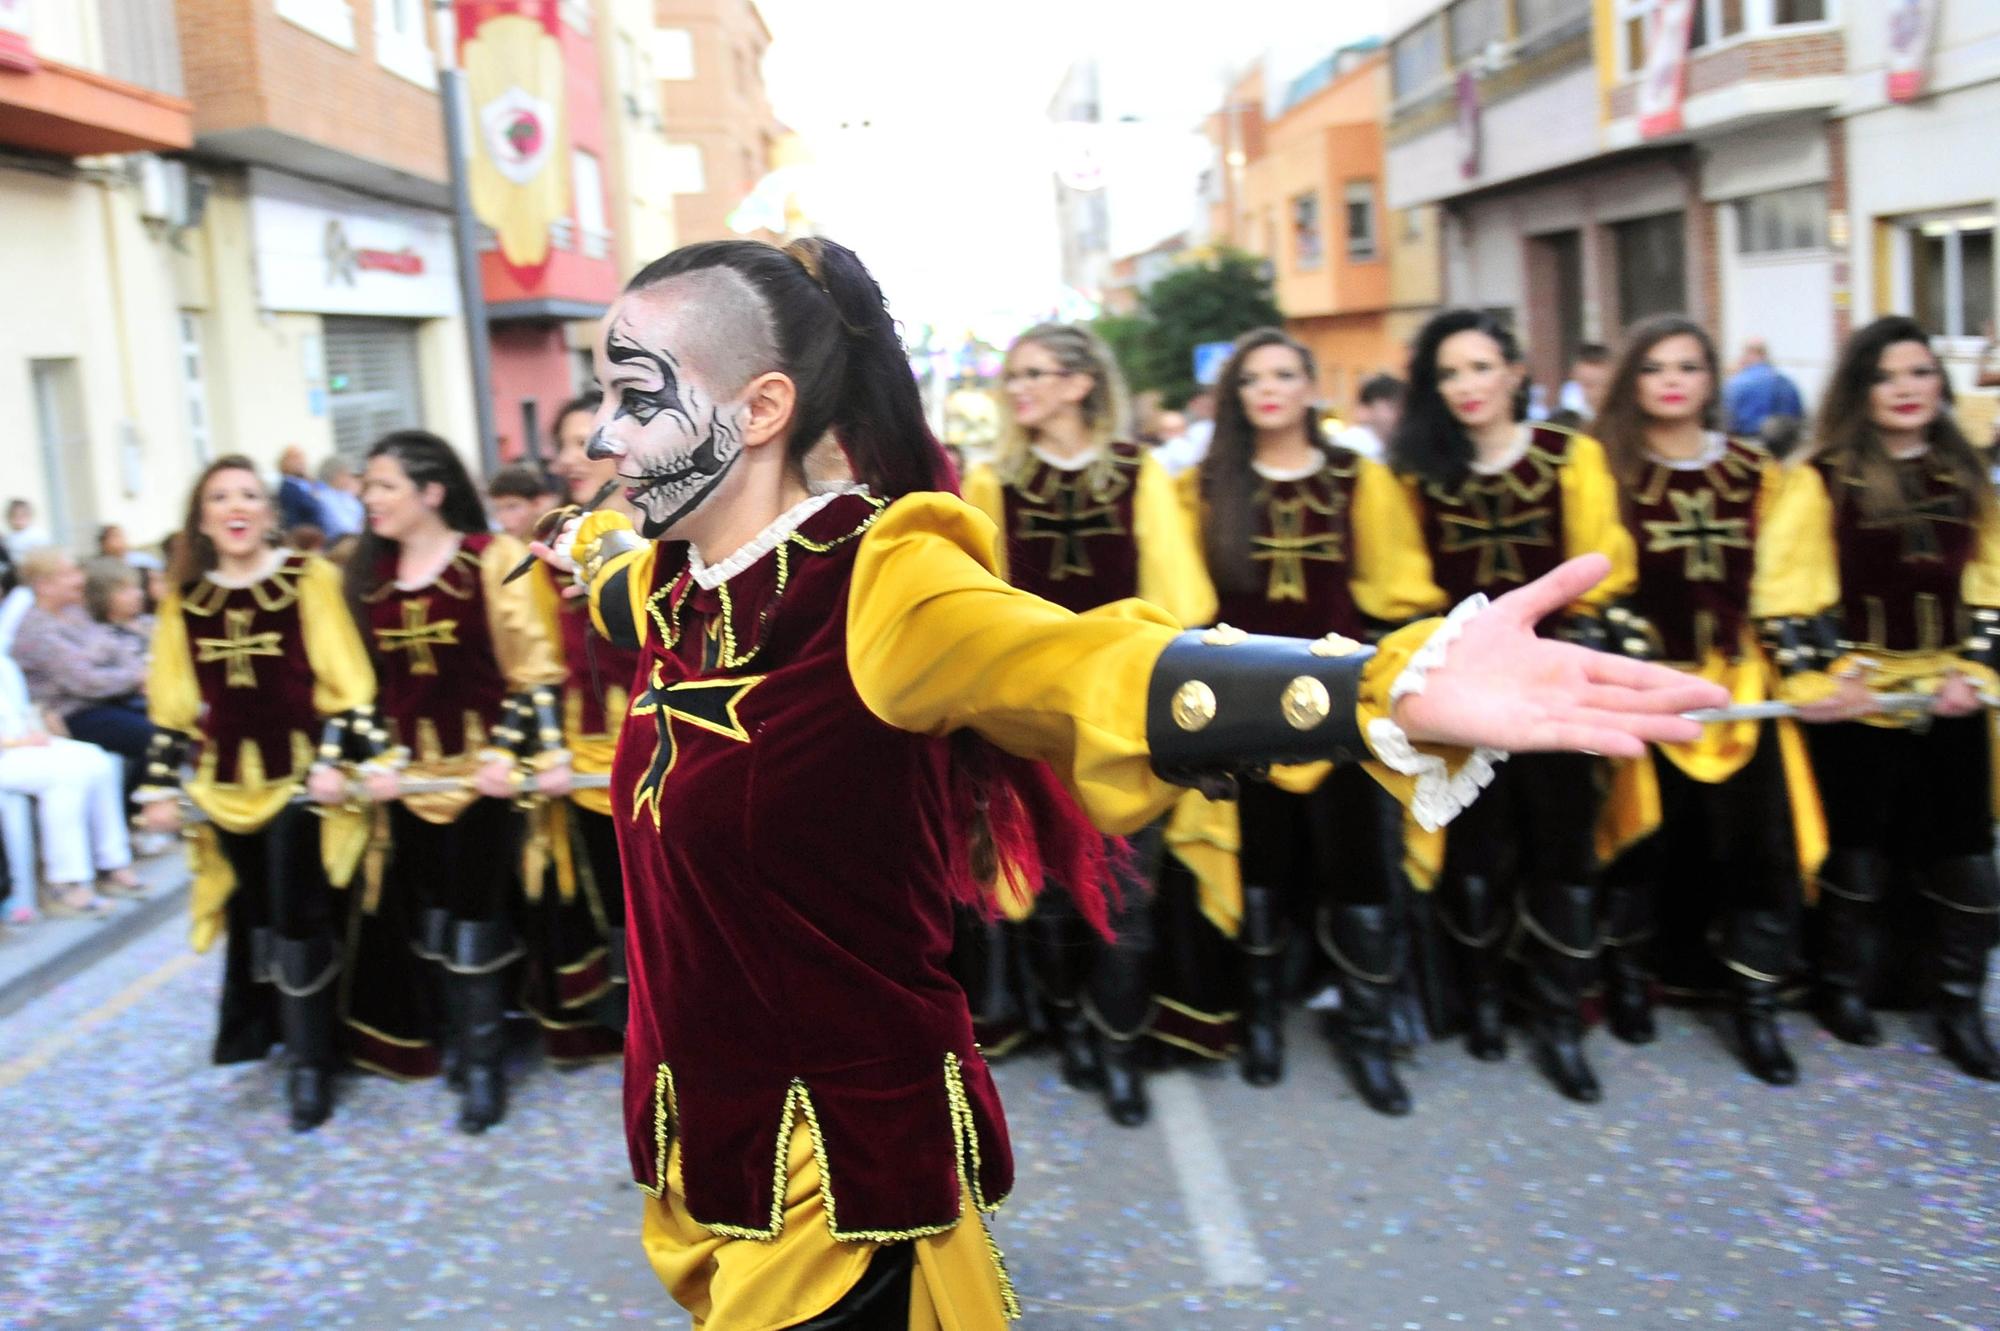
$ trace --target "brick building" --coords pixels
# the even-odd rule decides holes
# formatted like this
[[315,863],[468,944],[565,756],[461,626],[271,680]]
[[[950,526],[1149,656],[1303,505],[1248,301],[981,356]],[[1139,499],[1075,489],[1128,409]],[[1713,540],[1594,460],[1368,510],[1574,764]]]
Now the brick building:
[[670,143],[665,158],[672,183],[677,244],[731,237],[727,218],[771,167],[773,148],[786,131],[773,114],[764,84],[761,62],[772,38],[753,0],[655,0],[654,15],[658,29],[648,50],[634,50],[630,59],[650,67]]

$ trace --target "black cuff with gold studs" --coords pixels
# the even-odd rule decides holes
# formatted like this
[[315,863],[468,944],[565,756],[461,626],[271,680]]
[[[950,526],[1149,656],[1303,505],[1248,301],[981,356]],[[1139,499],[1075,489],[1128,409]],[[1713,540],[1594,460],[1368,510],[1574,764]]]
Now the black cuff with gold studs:
[[1969,631],[1961,653],[1968,662],[2000,671],[2000,608],[1974,606],[1967,609]]
[[156,726],[150,739],[144,766],[144,786],[177,790],[181,783],[181,770],[187,761],[192,739],[184,733],[163,727]]
[[1605,649],[1635,660],[1658,660],[1665,655],[1660,634],[1649,620],[1625,603],[1619,602],[1607,607],[1602,617],[1607,633]]
[[1843,654],[1837,627],[1829,615],[1799,615],[1767,618],[1759,622],[1759,634],[1766,653],[1781,676],[1825,670]]
[[1234,777],[1276,765],[1320,761],[1351,762],[1368,753],[1355,713],[1361,674],[1375,649],[1336,634],[1315,640],[1250,635],[1220,624],[1206,631],[1184,633],[1171,642],[1154,666],[1148,692],[1147,737],[1155,773],[1176,784],[1199,786],[1213,796],[1232,793]]

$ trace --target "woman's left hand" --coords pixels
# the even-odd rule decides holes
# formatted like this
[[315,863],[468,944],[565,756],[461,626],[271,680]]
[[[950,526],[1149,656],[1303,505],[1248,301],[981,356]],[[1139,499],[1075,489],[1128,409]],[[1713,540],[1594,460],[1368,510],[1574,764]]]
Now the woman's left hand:
[[1641,757],[1647,743],[1691,742],[1701,736],[1702,724],[1681,717],[1684,711],[1729,705],[1729,691],[1668,667],[1645,663],[1535,636],[1538,621],[1576,602],[1610,572],[1609,561],[1600,554],[1571,560],[1524,587],[1503,596],[1471,620],[1428,676],[1423,693],[1405,696],[1395,707],[1394,718],[1413,742],[1437,745],[1483,746],[1506,751],[1581,751],[1620,757]]
[[552,798],[564,797],[571,793],[573,772],[569,763],[565,762],[539,771],[535,778],[535,787],[538,794]]
[[511,758],[495,758],[481,765],[474,774],[473,787],[480,795],[492,798],[509,799],[519,793],[514,778],[515,764]]
[[1981,711],[1984,705],[1973,683],[1964,675],[1955,671],[1947,676],[1935,695],[1933,714],[1938,717],[1953,718],[1968,716]]

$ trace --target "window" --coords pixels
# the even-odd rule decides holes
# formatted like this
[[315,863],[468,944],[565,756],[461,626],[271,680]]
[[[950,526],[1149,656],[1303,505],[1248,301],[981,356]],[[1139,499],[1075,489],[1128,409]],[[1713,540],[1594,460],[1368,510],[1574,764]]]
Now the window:
[[[1749,33],[1767,33],[1791,24],[1822,22],[1829,17],[1830,0],[1693,0],[1690,51]],[[1620,31],[1619,52],[1625,75],[1637,74],[1644,67],[1646,35],[1659,0],[1614,0]]]
[[609,229],[606,216],[603,181],[599,160],[594,154],[578,149],[572,153],[572,183],[576,221],[581,232],[581,251],[584,258],[601,259],[608,255]]
[[1682,311],[1687,307],[1684,255],[1685,228],[1684,214],[1679,211],[1618,223],[1612,227],[1617,252],[1618,320],[1626,325],[1654,315]]
[[1443,42],[1443,22],[1441,14],[1425,21],[1396,40],[1390,49],[1394,95],[1398,100],[1426,92],[1442,80],[1446,71]]
[[1906,226],[1911,294],[1910,306],[1914,317],[1935,335],[1954,338],[1978,338],[1995,312],[1994,234],[1996,218],[1991,212],[1923,220]]
[[29,360],[47,510],[46,527],[58,545],[75,545],[91,525],[92,513],[88,505],[94,489],[89,441],[83,425],[83,401],[78,362],[73,358]]
[[1503,41],[1507,37],[1506,18],[1502,0],[1458,0],[1447,10],[1452,64],[1455,68],[1481,57],[1491,43]]
[[661,80],[686,81],[695,79],[695,58],[692,34],[689,30],[677,28],[656,29],[652,35],[653,66]]
[[425,29],[426,0],[374,0],[375,27],[374,32],[377,64],[397,75],[426,88],[436,87],[435,65]]
[[1792,24],[1822,22],[1828,18],[1828,0],[1771,0],[1772,14],[1771,20],[1774,26]]
[[1375,184],[1371,181],[1354,181],[1347,184],[1345,190],[1345,204],[1347,235],[1347,255],[1350,260],[1367,261],[1377,259]]
[[694,144],[667,144],[665,150],[664,159],[668,168],[667,179],[671,192],[677,195],[698,195],[706,192],[705,169],[701,146]]
[[199,313],[183,310],[179,317],[182,385],[192,451],[196,462],[205,465],[211,456],[211,431],[205,392],[205,378]]
[[1515,0],[1515,30],[1518,37],[1530,38],[1567,23],[1588,21],[1591,5],[1589,0]]
[[350,51],[355,49],[353,12],[348,0],[276,0],[275,11],[279,17],[321,38]]
[[1825,250],[1827,201],[1825,187],[1813,185],[1752,196],[1735,202],[1737,252],[1743,255]]
[[1292,212],[1295,262],[1299,269],[1318,268],[1324,260],[1324,250],[1320,212],[1320,202],[1317,193],[1311,192],[1293,197]]

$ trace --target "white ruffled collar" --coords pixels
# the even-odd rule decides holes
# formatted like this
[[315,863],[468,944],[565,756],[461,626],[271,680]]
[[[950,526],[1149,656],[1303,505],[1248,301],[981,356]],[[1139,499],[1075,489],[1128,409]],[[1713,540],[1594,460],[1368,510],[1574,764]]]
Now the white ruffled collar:
[[268,552],[258,570],[247,576],[233,576],[225,574],[218,568],[211,569],[203,575],[206,580],[221,588],[232,590],[239,590],[259,584],[274,576],[294,553],[289,547],[278,547]]
[[1721,460],[1727,452],[1728,445],[1726,436],[1719,432],[1709,430],[1706,434],[1703,451],[1694,458],[1682,459],[1673,459],[1662,457],[1649,451],[1648,455],[1651,460],[1664,469],[1676,471],[1701,471]]
[[1065,472],[1079,472],[1088,468],[1097,458],[1102,450],[1096,448],[1092,448],[1074,457],[1060,457],[1038,445],[1031,445],[1030,452],[1034,457],[1049,467]]
[[688,550],[688,569],[695,583],[704,590],[713,590],[761,560],[807,521],[841,495],[865,492],[866,486],[853,483],[839,483],[827,488],[815,487],[812,495],[779,516],[748,543],[718,563],[708,564],[691,544]]
[[1328,464],[1324,455],[1317,454],[1304,466],[1288,467],[1278,467],[1253,459],[1251,465],[1254,472],[1262,479],[1273,482],[1294,482],[1307,479],[1319,473]]

